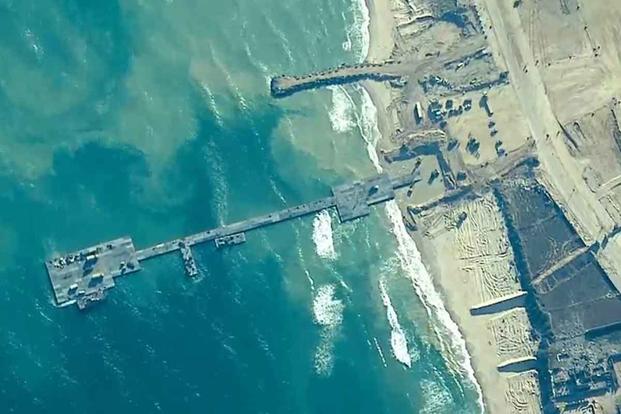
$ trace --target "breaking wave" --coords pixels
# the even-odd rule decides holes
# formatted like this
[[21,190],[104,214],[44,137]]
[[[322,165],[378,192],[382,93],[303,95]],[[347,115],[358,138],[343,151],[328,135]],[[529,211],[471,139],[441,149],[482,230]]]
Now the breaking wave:
[[331,284],[329,285],[324,285],[319,288],[313,302],[313,314],[315,323],[323,327],[331,328],[335,328],[341,325],[343,315],[344,305],[341,300],[335,299],[335,286]]
[[[392,231],[396,238],[398,249],[397,254],[403,269],[410,280],[417,294],[425,306],[428,314],[434,322],[433,328],[445,351],[445,355],[456,358],[455,362],[461,371],[473,385],[477,393],[479,406],[483,409],[482,393],[481,388],[475,377],[470,357],[467,351],[465,341],[461,334],[457,325],[452,319],[445,307],[441,297],[434,287],[431,277],[424,265],[419,252],[415,243],[409,235],[402,220],[401,213],[395,201],[388,201],[385,209],[392,226]],[[449,343],[445,344],[445,338],[448,338]]]
[[[424,265],[419,251],[414,241],[407,232],[399,209],[395,201],[389,201],[385,207],[391,226],[391,230],[397,241],[397,255],[400,267],[406,274],[418,296],[424,305],[427,313],[433,322],[433,329],[449,362],[471,382],[477,394],[479,407],[483,413],[483,405],[481,388],[475,377],[470,357],[467,351],[465,342],[456,323],[451,318]],[[381,136],[378,125],[377,109],[366,89],[360,86],[354,86],[355,90],[361,94],[360,110],[358,110],[351,96],[341,87],[332,87],[333,110],[330,114],[333,128],[338,132],[349,130],[353,126],[357,128],[365,142],[368,155],[378,173],[383,171],[376,148]],[[369,28],[370,20],[369,11],[364,0],[353,0],[352,7],[354,22],[347,32],[347,39],[342,48],[351,50],[359,61],[363,61],[368,54],[370,38]],[[383,281],[379,281],[383,301],[392,330],[391,335],[391,345],[396,358],[404,364],[411,364],[411,357],[407,351],[407,342],[385,289]],[[448,392],[433,381],[425,385],[431,393],[436,389],[440,394],[436,400],[429,403],[429,410],[450,402],[450,395],[444,395]]]
[[[370,13],[365,0],[353,0],[350,10],[354,18],[353,21],[346,31],[346,39],[342,44],[343,50],[352,52],[358,62],[363,62],[368,54],[370,42],[370,34],[369,30],[370,20]],[[334,130],[340,133],[350,131],[355,125],[355,105],[353,101],[342,86],[331,86],[327,88],[332,91],[332,109],[329,114],[331,123]]]
[[[457,325],[452,319],[445,307],[441,297],[434,287],[431,277],[424,265],[419,251],[414,241],[407,232],[398,206],[394,200],[386,203],[385,209],[397,242],[398,249],[397,254],[402,268],[411,282],[417,295],[424,305],[427,313],[434,322],[433,328],[448,358],[453,358],[453,362],[456,367],[472,384],[477,394],[477,399],[482,413],[484,409],[481,386],[476,379],[470,356],[467,351],[465,341],[461,334]],[[383,172],[376,149],[377,144],[381,136],[378,125],[377,110],[368,92],[362,87],[357,87],[361,94],[362,112],[357,124],[366,146],[369,157],[378,172]],[[448,345],[444,342],[448,338]]]
[[331,375],[334,365],[334,358],[333,353],[334,343],[333,338],[334,334],[330,333],[322,333],[321,340],[315,351],[314,358],[314,366],[316,374],[322,376],[326,377]]
[[315,371],[318,375],[329,376],[332,372],[334,361],[333,351],[334,347],[334,340],[337,334],[343,318],[344,305],[342,301],[335,298],[335,286],[330,284],[319,287],[313,301],[313,315],[315,323],[321,327],[320,342],[315,351],[314,358],[314,363]]
[[411,367],[412,361],[408,349],[407,339],[399,323],[397,315],[393,307],[389,296],[386,290],[384,279],[380,279],[379,283],[379,287],[383,303],[386,309],[388,321],[391,327],[391,337],[390,341],[393,354],[398,361],[409,368]]
[[343,86],[329,86],[328,88],[332,94],[332,107],[329,113],[329,117],[331,124],[333,130],[338,133],[344,133],[350,131],[355,126],[354,119],[354,112],[355,110],[353,102],[345,90]]
[[332,227],[332,219],[329,212],[326,210],[321,210],[315,217],[313,221],[313,232],[312,237],[317,255],[323,258],[335,260],[337,256],[334,245]]
[[424,404],[420,412],[422,414],[435,414],[441,412],[446,412],[450,409],[454,402],[449,391],[439,383],[424,378],[421,382],[422,393],[424,396]]
[[369,30],[370,20],[370,13],[365,0],[354,0],[351,6],[351,10],[354,17],[354,22],[347,28],[347,40],[343,44],[343,48],[346,50],[352,50],[360,63],[367,57],[370,41],[370,34]]
[[378,142],[381,136],[377,121],[377,110],[369,94],[365,88],[359,87],[358,89],[361,95],[361,117],[358,123],[359,129],[362,136],[365,141],[368,155],[373,164],[378,172],[383,172],[376,148]]

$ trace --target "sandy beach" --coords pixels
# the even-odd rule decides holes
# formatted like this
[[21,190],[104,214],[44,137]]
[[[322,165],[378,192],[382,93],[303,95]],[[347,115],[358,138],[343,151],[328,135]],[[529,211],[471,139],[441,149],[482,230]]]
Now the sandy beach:
[[[393,14],[391,8],[391,0],[365,0],[368,8],[370,17],[369,28],[370,41],[366,61],[371,62],[381,62],[389,58],[394,46],[393,34],[394,23]],[[385,110],[391,102],[391,92],[389,87],[382,83],[368,81],[363,83],[364,88],[366,89],[378,111],[378,127],[383,137],[390,133],[389,125],[387,115]]]
[[[467,202],[457,206],[455,213],[445,215],[439,220],[434,216],[429,217],[427,229],[423,235],[411,234],[420,250],[425,264],[432,275],[436,286],[441,293],[453,320],[458,324],[465,339],[478,382],[482,388],[486,411],[493,413],[519,412],[520,399],[530,397],[529,406],[538,407],[538,393],[529,376],[506,375],[499,372],[498,367],[507,361],[527,359],[535,354],[535,345],[531,335],[531,329],[523,307],[511,311],[473,316],[472,311],[483,304],[494,303],[502,298],[521,294],[516,268],[512,265],[513,256],[499,210],[490,194],[481,199]],[[450,223],[463,211],[468,211],[469,224],[455,229]],[[511,393],[515,386],[530,389],[525,395],[515,397]]]
[[621,275],[614,263],[621,263],[621,243],[614,242],[621,224],[620,120],[618,22],[621,9],[593,2],[576,5],[476,0],[459,2],[402,0],[366,0],[362,27],[366,61],[303,75],[276,77],[271,87],[274,97],[312,88],[361,82],[376,109],[366,106],[379,129],[364,139],[374,145],[376,167],[391,176],[412,174],[408,190],[394,195],[399,209],[392,203],[387,210],[401,261],[408,264],[406,274],[431,319],[436,348],[442,351],[449,366],[472,386],[484,411],[498,413],[575,412],[589,405],[589,412],[604,413],[621,406],[618,372],[608,362],[621,356],[621,341],[609,327],[617,326],[621,309]]
[[[441,222],[442,230],[425,236],[417,232],[409,232],[420,251],[426,267],[432,276],[436,288],[440,293],[453,320],[457,323],[466,343],[477,380],[482,389],[485,411],[493,413],[524,412],[538,412],[538,389],[533,371],[518,376],[501,374],[497,367],[509,358],[523,358],[532,352],[529,335],[530,328],[524,312],[501,315],[519,328],[517,334],[522,336],[516,344],[504,345],[497,342],[513,342],[516,332],[503,333],[502,329],[497,329],[498,325],[505,326],[507,321],[496,315],[472,316],[471,309],[486,300],[493,300],[504,295],[519,292],[519,285],[515,271],[509,263],[514,258],[506,256],[506,251],[489,251],[489,272],[494,273],[498,265],[506,267],[506,292],[496,292],[493,287],[491,292],[477,294],[481,285],[486,283],[465,270],[469,265],[466,255],[459,257],[459,252],[469,248],[461,238],[468,237],[478,237],[483,243],[500,244],[500,250],[508,248],[508,241],[502,219],[492,222],[498,225],[482,233],[476,227],[463,230],[477,235],[466,234]],[[388,59],[394,46],[393,33],[395,22],[391,0],[366,0],[370,13],[370,42],[367,62],[378,62]],[[364,85],[377,109],[378,124],[382,137],[377,146],[379,153],[390,150],[399,146],[390,138],[395,132],[395,117],[389,108],[398,91],[393,91],[387,83],[365,82]],[[498,218],[499,212],[488,196],[485,202],[463,207],[475,211],[490,207]],[[407,215],[407,202],[403,199],[398,203],[403,214]],[[422,166],[421,177],[430,173],[431,167]],[[430,193],[430,189],[423,186],[418,191]],[[419,198],[431,197],[431,194],[421,194]],[[437,222],[437,217],[430,217],[429,222]],[[481,268],[481,263],[477,263],[473,268]],[[491,211],[482,211],[489,215]]]

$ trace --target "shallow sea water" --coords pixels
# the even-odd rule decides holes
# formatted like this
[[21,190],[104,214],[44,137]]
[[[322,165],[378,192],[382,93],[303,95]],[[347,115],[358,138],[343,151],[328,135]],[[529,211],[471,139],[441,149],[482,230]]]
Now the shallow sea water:
[[446,331],[437,327],[441,318],[429,306],[429,290],[415,288],[399,251],[389,207],[377,207],[367,219],[340,226],[333,211],[249,233],[246,245],[218,252],[210,245],[194,249],[201,275],[197,282],[185,279],[180,258],[172,255],[145,262],[142,272],[119,279],[105,302],[83,313],[72,308],[56,309],[42,261],[56,252],[65,252],[128,234],[139,248],[182,235],[324,196],[334,184],[376,173],[367,148],[377,139],[373,109],[361,88],[351,87],[307,92],[279,101],[269,97],[268,76],[280,73],[298,73],[363,59],[367,45],[364,4],[353,0],[138,1],[46,0],[31,2],[0,0],[0,185],[0,411],[26,413],[325,413],[478,412],[477,394]]

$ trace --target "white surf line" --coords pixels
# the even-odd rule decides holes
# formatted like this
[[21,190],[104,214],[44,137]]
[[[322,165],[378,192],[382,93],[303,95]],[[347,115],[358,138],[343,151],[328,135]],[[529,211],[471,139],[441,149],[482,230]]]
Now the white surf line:
[[[477,394],[477,401],[483,413],[484,409],[482,390],[474,374],[471,359],[466,347],[465,341],[456,323],[452,320],[423,263],[419,252],[413,240],[408,234],[399,209],[397,203],[393,200],[386,203],[385,208],[388,217],[392,225],[392,233],[396,236],[398,247],[398,256],[402,267],[406,272],[414,287],[417,295],[423,303],[429,316],[439,322],[444,328],[444,335],[434,323],[433,328],[442,345],[446,348],[443,339],[447,335],[450,340],[449,348],[453,352],[445,352],[445,356],[450,357],[454,353],[459,355],[459,360],[454,362],[473,385]],[[383,172],[375,146],[381,134],[377,126],[377,110],[365,88],[359,87],[363,97],[363,108],[362,119],[358,118],[358,123],[361,134],[366,144],[370,158],[378,173]],[[361,120],[364,124],[364,129],[360,124]],[[416,274],[420,269],[420,275]]]
[[[471,358],[467,351],[465,340],[461,334],[458,326],[453,320],[445,307],[441,297],[436,290],[431,277],[424,265],[419,251],[413,239],[408,234],[402,219],[400,211],[395,201],[391,200],[386,205],[386,211],[393,227],[392,231],[397,240],[399,260],[403,269],[410,280],[417,294],[423,303],[430,318],[441,324],[431,324],[439,340],[443,343],[443,338],[448,337],[450,341],[449,346],[451,352],[447,354],[458,358],[457,362],[462,371],[473,385],[477,393],[477,402],[484,413],[482,390],[474,374]],[[443,329],[439,329],[440,325]]]
[[386,290],[384,279],[383,278],[379,280],[379,287],[382,301],[386,310],[388,320],[391,327],[391,336],[390,340],[392,352],[396,359],[401,363],[410,369],[412,363],[407,344],[407,339],[399,323],[396,312],[393,307],[389,296]]
[[336,133],[344,133],[350,131],[354,126],[354,121],[352,118],[355,108],[354,102],[351,99],[344,87],[340,85],[330,86],[326,88],[332,92],[332,107],[328,114],[332,128]]
[[328,210],[323,210],[316,214],[313,220],[313,229],[312,238],[315,245],[315,250],[318,256],[322,258],[334,260],[337,256],[334,244],[332,226],[332,219]]
[[370,45],[370,13],[365,0],[355,0],[352,4],[352,10],[354,14],[354,21],[350,29],[348,34],[353,34],[354,39],[360,41],[360,53],[357,57],[359,62],[363,62],[366,58],[368,54]]
[[[424,265],[419,251],[414,241],[408,234],[399,209],[394,200],[387,203],[385,209],[393,227],[392,231],[398,242],[398,255],[403,269],[408,274],[417,295],[422,301],[429,316],[440,321],[451,341],[451,348],[461,357],[460,365],[477,392],[477,401],[482,413],[485,411],[481,387],[475,376],[470,356],[467,351],[465,340],[461,334],[457,325],[451,318]],[[367,145],[367,153],[379,174],[383,171],[379,161],[379,157],[375,148],[381,134],[378,127],[377,110],[368,93],[364,87],[358,87],[363,97],[362,121],[354,111],[360,132]],[[356,0],[360,6],[363,16],[361,31],[365,31],[363,39],[370,39],[369,27],[370,19],[370,13],[365,0]],[[439,340],[443,343],[443,336],[439,332],[437,324],[432,324]],[[363,59],[368,56],[369,40],[366,45],[363,44]]]
[[[362,103],[361,114],[354,110],[350,113],[355,117],[355,125],[366,144],[367,153],[377,171],[381,173],[383,169],[380,164],[379,156],[377,155],[376,146],[381,134],[377,125],[377,110],[373,103],[371,98],[366,89],[360,86],[355,86],[355,90],[360,94]],[[356,103],[343,85],[336,86],[343,92],[343,96],[348,99],[352,108],[356,109]]]
[[[419,251],[414,241],[408,234],[399,209],[397,203],[393,200],[386,203],[385,208],[388,217],[392,225],[392,232],[396,237],[398,248],[398,255],[402,268],[406,273],[411,281],[417,295],[421,300],[430,318],[437,320],[443,326],[444,336],[436,324],[432,324],[437,337],[443,344],[443,338],[446,334],[450,340],[450,348],[453,352],[444,353],[448,357],[456,353],[459,357],[458,365],[474,387],[477,394],[477,402],[483,414],[484,410],[482,390],[475,376],[470,356],[467,350],[465,341],[457,325],[451,318],[424,265]],[[362,124],[358,122],[361,133],[367,145],[367,152],[378,173],[383,172],[376,149],[376,145],[381,135],[378,127],[377,110],[370,96],[364,87],[359,87],[363,97]]]
[[339,299],[335,298],[335,286],[331,284],[320,286],[317,291],[313,300],[313,313],[314,321],[320,328],[320,342],[315,351],[314,359],[315,367],[315,372],[319,375],[327,376],[331,375],[334,362],[334,357],[333,353],[335,336],[342,323],[345,304]]

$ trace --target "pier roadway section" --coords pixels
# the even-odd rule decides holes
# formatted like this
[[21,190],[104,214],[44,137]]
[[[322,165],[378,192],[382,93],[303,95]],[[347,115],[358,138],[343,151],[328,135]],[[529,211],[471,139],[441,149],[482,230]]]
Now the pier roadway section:
[[394,199],[396,189],[409,186],[415,179],[414,173],[391,179],[386,173],[372,177],[333,187],[331,196],[264,215],[165,242],[140,250],[136,251],[131,237],[125,237],[96,245],[76,252],[55,257],[45,263],[58,307],[76,303],[81,310],[105,298],[107,291],[115,286],[114,278],[129,273],[136,272],[142,268],[138,262],[180,250],[186,274],[191,277],[198,276],[198,270],[190,248],[194,245],[211,241],[219,248],[240,244],[246,241],[245,232],[308,215],[330,208],[336,207],[341,223],[368,215],[372,205]]

